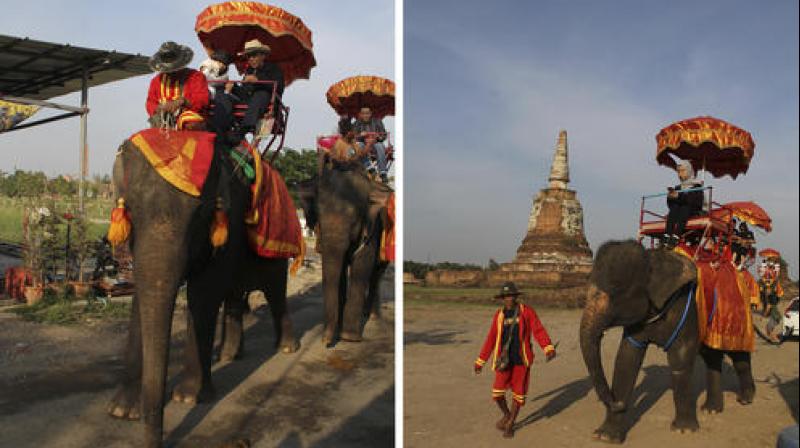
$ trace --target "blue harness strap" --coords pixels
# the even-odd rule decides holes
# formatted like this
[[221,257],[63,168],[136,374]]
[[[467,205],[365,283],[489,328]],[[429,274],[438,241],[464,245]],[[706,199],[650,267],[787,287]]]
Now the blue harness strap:
[[642,342],[637,340],[631,336],[626,334],[625,335],[625,339],[632,345],[636,348],[640,349],[644,349],[648,347],[649,342]]
[[714,288],[714,293],[713,297],[712,308],[707,321],[707,326],[710,326],[712,322],[716,310],[717,302],[717,290],[718,289]]
[[664,345],[663,350],[666,352],[674,342],[681,330],[685,323],[691,305],[693,301],[693,297],[695,288],[691,288],[688,296],[686,305],[680,320],[677,326],[670,337]]
[[[685,324],[694,294],[695,287],[691,287],[689,293],[685,308],[679,322],[671,335],[663,346],[663,350],[666,352],[674,342]],[[646,349],[651,341],[640,341],[628,334],[626,329],[623,334],[623,336],[630,344],[639,349]],[[714,304],[716,304],[716,294],[715,296],[715,300]]]

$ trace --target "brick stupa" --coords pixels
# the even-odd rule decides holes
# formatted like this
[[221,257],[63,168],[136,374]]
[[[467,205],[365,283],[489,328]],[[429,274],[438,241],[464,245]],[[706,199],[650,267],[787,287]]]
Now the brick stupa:
[[[540,190],[534,199],[526,234],[512,262],[502,264],[498,270],[491,273],[489,277],[489,283],[494,286],[508,280],[514,281],[518,286],[542,288],[550,290],[549,300],[560,301],[559,296],[570,302],[583,300],[575,296],[581,295],[592,266],[592,252],[584,234],[582,208],[575,191],[568,189],[569,178],[567,134],[563,129],[559,134],[549,178],[549,184],[547,188]],[[553,290],[570,290],[569,299]]]

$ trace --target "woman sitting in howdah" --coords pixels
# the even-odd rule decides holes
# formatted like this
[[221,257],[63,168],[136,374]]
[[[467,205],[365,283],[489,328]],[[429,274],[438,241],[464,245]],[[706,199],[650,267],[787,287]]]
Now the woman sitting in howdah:
[[670,247],[674,247],[678,243],[685,232],[686,225],[690,217],[698,215],[702,211],[704,199],[703,191],[699,190],[703,183],[695,179],[694,170],[690,162],[682,160],[678,165],[678,173],[680,184],[668,188],[667,203],[669,210],[667,217],[665,232],[665,244]]

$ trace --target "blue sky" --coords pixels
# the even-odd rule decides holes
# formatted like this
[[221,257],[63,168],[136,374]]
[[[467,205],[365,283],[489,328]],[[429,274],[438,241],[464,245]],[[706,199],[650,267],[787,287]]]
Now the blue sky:
[[587,237],[595,250],[605,239],[635,237],[640,195],[659,192],[676,181],[674,172],[654,163],[656,132],[676,120],[710,114],[751,131],[757,149],[748,174],[737,179],[708,179],[720,201],[755,200],[772,215],[774,231],[770,235],[758,234],[760,247],[773,246],[784,253],[797,277],[798,244],[798,3],[793,0],[762,2],[740,1],[547,1],[449,2],[439,0],[404,4],[405,157],[404,162],[404,247],[406,259],[486,263],[490,258],[509,262],[523,237],[534,194],[545,185],[559,128],[568,130],[572,183],[584,208]]
[[[337,117],[325,100],[325,93],[330,85],[341,79],[358,74],[371,74],[394,79],[394,2],[389,0],[291,1],[276,0],[269,2],[299,16],[312,31],[317,66],[312,70],[310,80],[298,80],[286,89],[284,100],[292,109],[285,146],[296,148],[314,148],[315,136],[335,131]],[[9,35],[96,48],[152,55],[163,41],[172,40],[191,46],[195,53],[194,68],[206,57],[194,32],[195,17],[208,5],[215,2],[191,0],[90,1],[86,0],[16,1],[0,15],[0,33]],[[128,136],[147,125],[144,103],[151,76],[147,75],[94,88],[89,91],[89,173],[110,173],[116,148]],[[8,172],[15,168],[42,170],[51,175],[78,172],[79,128],[77,118],[0,135],[0,170]],[[78,105],[79,94],[70,94],[53,101]],[[388,130],[393,131],[393,117],[384,120]],[[33,119],[46,116],[46,112],[39,112]],[[358,26],[353,25],[354,18],[358,18]]]

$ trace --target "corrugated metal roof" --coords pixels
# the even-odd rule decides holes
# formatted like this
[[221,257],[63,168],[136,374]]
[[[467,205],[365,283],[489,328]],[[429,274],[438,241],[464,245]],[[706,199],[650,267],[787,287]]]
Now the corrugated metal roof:
[[4,35],[0,35],[0,94],[44,100],[80,90],[84,66],[88,70],[90,87],[145,74],[153,72],[148,65],[148,57],[137,54],[131,54],[73,46],[66,44],[51,43]]

